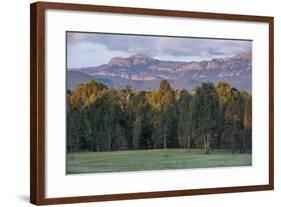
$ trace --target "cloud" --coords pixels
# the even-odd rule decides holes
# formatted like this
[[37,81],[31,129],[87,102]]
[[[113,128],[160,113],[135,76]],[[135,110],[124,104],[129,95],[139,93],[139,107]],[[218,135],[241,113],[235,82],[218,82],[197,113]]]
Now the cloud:
[[[90,33],[68,32],[67,35],[67,43],[69,48],[73,48],[68,53],[75,53],[77,55],[86,55],[85,51],[87,47],[93,48],[88,51],[91,52],[95,52],[94,56],[103,56],[102,60],[109,59],[109,55],[125,55],[137,53],[142,53],[151,56],[155,58],[164,59],[170,58],[172,60],[198,60],[209,59],[219,57],[232,56],[242,52],[251,51],[252,45],[252,41],[237,40],[192,38],[148,36],[132,35]],[[99,44],[100,50],[95,47]],[[97,62],[92,61],[93,64],[97,65]],[[75,59],[75,57],[71,54],[70,55]]]
[[112,50],[108,50],[103,44],[97,43],[82,42],[78,44],[72,44],[68,45],[67,50],[67,68],[77,68],[93,66],[101,65],[108,62],[112,57],[119,56],[126,57],[130,55],[130,53],[127,53],[122,51]]

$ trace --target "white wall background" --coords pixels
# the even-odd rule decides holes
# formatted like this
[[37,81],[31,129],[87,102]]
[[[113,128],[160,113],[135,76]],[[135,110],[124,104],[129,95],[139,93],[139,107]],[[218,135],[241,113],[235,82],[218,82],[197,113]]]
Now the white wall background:
[[[13,0],[1,2],[0,11],[1,16],[0,21],[1,26],[0,39],[0,140],[0,162],[1,166],[0,175],[0,206],[32,206],[29,202],[29,4],[33,1]],[[275,17],[275,187],[275,191],[242,193],[196,196],[155,199],[150,199],[79,204],[65,205],[66,206],[94,206],[103,207],[160,206],[164,207],[173,206],[188,206],[192,207],[201,206],[226,206],[231,207],[258,206],[280,206],[281,196],[281,178],[280,163],[281,151],[279,147],[281,143],[279,139],[280,133],[280,112],[281,100],[280,93],[281,86],[280,71],[281,61],[277,58],[281,56],[280,46],[281,36],[281,19],[280,6],[278,0],[184,0],[133,0],[129,1],[123,0],[116,1],[112,0],[73,0],[68,0],[67,2],[98,4],[119,6],[142,7],[182,10],[229,13],[260,15],[267,15]],[[65,0],[59,0],[62,2],[66,2]]]

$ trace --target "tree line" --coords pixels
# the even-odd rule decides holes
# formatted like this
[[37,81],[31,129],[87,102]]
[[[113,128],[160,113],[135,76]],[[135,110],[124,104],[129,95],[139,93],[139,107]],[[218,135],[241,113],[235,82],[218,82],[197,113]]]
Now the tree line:
[[187,90],[174,90],[167,80],[162,80],[158,90],[138,91],[134,90],[128,86],[120,90],[109,87],[92,80],[77,86],[74,90],[67,92],[67,152],[88,151],[105,151],[151,149],[182,148],[200,148],[208,155],[212,149],[220,149],[231,150],[232,153],[238,152],[240,153],[251,152],[252,137],[251,133],[252,129],[252,101],[251,94],[232,88],[227,82],[219,82],[216,86],[212,83],[208,82],[202,84],[191,92]]

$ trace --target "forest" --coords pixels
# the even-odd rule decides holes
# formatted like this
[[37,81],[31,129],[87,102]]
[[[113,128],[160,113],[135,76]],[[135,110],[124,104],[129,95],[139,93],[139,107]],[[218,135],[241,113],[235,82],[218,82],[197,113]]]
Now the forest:
[[205,82],[191,91],[183,89],[179,90],[174,90],[166,79],[160,82],[159,89],[143,91],[134,90],[129,86],[122,89],[117,89],[103,85],[94,80],[79,85],[72,91],[67,90],[67,152],[91,152],[152,149],[182,148],[187,150],[194,149],[201,149],[202,153],[209,154],[215,149],[220,149],[227,150],[233,153],[251,153],[252,143],[252,98],[250,93],[233,88],[226,82],[220,82],[216,85],[210,82]]

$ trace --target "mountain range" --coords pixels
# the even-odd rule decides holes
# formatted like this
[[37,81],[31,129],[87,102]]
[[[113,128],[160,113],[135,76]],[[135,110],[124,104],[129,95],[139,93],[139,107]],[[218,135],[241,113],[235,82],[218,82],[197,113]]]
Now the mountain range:
[[137,90],[147,90],[159,88],[159,84],[162,79],[167,79],[174,89],[186,89],[191,90],[198,86],[203,82],[211,82],[216,83],[220,81],[227,81],[231,86],[241,90],[245,90],[251,93],[252,75],[252,54],[249,52],[245,53],[241,53],[235,56],[222,58],[215,58],[210,60],[186,62],[180,61],[169,61],[156,59],[142,54],[137,54],[127,57],[128,58],[116,57],[112,58],[108,63],[98,66],[67,70],[67,88],[72,91],[77,85],[86,81],[94,79],[97,81],[109,86],[117,88],[122,88],[128,85]]

